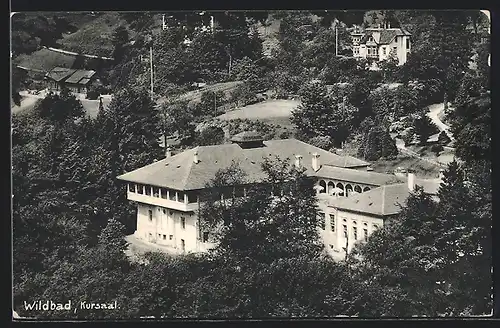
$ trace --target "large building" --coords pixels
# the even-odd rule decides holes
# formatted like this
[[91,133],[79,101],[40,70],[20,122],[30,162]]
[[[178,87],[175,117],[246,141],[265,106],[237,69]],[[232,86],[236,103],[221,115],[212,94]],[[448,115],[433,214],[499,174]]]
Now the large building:
[[[297,167],[305,169],[305,173],[316,180],[315,188],[318,194],[318,205],[321,215],[325,215],[325,225],[319,230],[330,252],[341,252],[344,245],[343,233],[338,228],[346,224],[343,220],[352,220],[354,216],[346,213],[358,213],[360,227],[359,236],[363,233],[362,227],[365,222],[369,226],[368,235],[374,228],[383,226],[384,217],[393,212],[371,212],[371,203],[366,209],[356,210],[357,206],[350,206],[348,201],[352,200],[357,204],[356,199],[363,195],[378,195],[378,189],[383,193],[383,197],[375,201],[388,208],[397,200],[388,196],[395,195],[404,198],[409,192],[397,186],[406,185],[407,178],[390,174],[377,173],[369,171],[369,163],[353,157],[337,155],[295,139],[273,140],[264,141],[256,133],[246,132],[232,137],[233,143],[213,146],[200,146],[172,156],[168,151],[166,158],[118,177],[118,179],[127,182],[127,198],[137,203],[137,227],[133,237],[149,243],[166,246],[184,252],[197,252],[204,251],[213,246],[209,231],[201,231],[197,213],[200,208],[200,194],[220,169],[228,168],[234,161],[245,172],[248,183],[259,183],[265,176],[260,166],[264,158],[275,158],[288,159]],[[230,186],[221,194],[222,198],[232,195],[244,195],[248,185]]]
[[359,58],[372,59],[376,61],[382,61],[388,59],[390,56],[394,56],[398,61],[398,65],[402,65],[406,63],[411,46],[411,42],[410,40],[411,34],[406,30],[399,28],[390,28],[390,26],[383,28],[381,27],[377,28],[355,29],[351,34],[353,44],[352,46],[353,56]]

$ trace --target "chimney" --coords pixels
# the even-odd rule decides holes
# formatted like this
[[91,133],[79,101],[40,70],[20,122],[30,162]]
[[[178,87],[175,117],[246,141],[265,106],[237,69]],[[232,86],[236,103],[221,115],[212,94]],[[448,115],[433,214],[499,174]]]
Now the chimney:
[[316,153],[313,153],[312,156],[312,168],[315,172],[319,170],[321,167],[320,161],[319,159],[320,155]]
[[414,173],[408,173],[408,187],[409,191],[413,192],[415,189],[415,177]]
[[298,155],[295,155],[296,160],[295,161],[295,167],[299,169],[300,168],[302,167],[302,155],[296,154]]
[[196,151],[195,150],[194,155],[193,161],[196,165],[197,164],[199,163],[198,152]]
[[166,149],[166,158],[168,158],[172,156],[171,149],[172,148],[168,147]]

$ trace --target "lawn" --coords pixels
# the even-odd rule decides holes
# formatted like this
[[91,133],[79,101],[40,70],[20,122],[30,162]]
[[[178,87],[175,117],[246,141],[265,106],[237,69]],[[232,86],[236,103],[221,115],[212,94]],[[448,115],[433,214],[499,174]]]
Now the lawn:
[[66,35],[60,40],[58,42],[59,47],[65,50],[92,55],[103,56],[111,56],[113,50],[113,46],[111,42],[113,33],[117,27],[126,23],[117,12],[110,12],[102,15],[87,23],[82,25],[76,32]]
[[[238,81],[231,81],[229,82],[225,82],[208,85],[202,88],[195,90],[187,92],[175,98],[176,100],[180,101],[197,102],[201,101],[201,97],[203,93],[208,91],[212,92],[216,92],[221,91],[225,93],[227,98],[229,92],[231,91],[239,85],[244,82]],[[167,98],[163,97],[158,100],[159,105],[169,100]]]
[[406,169],[411,168],[414,172],[417,177],[422,178],[435,178],[439,177],[440,167],[428,162],[421,159],[402,154],[400,154],[394,159],[380,159],[376,161],[372,162],[372,166],[375,172],[386,173],[393,173],[396,168],[401,167]]
[[290,120],[291,112],[299,105],[300,101],[290,100],[270,100],[255,104],[254,104],[235,110],[226,113],[219,116],[218,118],[223,120],[244,119],[265,121],[266,123],[278,124],[285,127],[292,127]]
[[71,68],[77,57],[73,56],[64,54],[47,49],[43,48],[29,55],[23,54],[16,58],[16,65],[32,69],[44,71],[48,71],[55,67]]
[[434,160],[438,161],[444,164],[447,164],[453,161],[454,157],[454,152],[451,150],[447,148],[440,152],[438,156],[433,152],[431,150],[431,146],[426,146],[410,145],[412,146],[408,146],[408,149],[417,153],[421,156],[424,157]]

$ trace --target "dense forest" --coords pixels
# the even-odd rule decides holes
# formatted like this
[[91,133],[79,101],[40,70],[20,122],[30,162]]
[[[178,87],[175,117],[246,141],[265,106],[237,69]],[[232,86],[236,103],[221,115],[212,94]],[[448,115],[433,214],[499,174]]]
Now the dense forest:
[[[219,30],[213,34],[197,30],[200,14],[173,16],[173,22],[185,20],[187,29],[172,25],[169,33],[160,33],[147,41],[148,14],[123,14],[129,26],[117,28],[113,36],[115,65],[103,75],[115,95],[108,108],[101,107],[97,118],[86,117],[81,104],[71,93],[50,94],[32,109],[12,116],[14,310],[26,317],[93,319],[155,317],[209,318],[320,317],[346,315],[365,317],[392,316],[461,316],[489,314],[492,308],[491,239],[491,110],[487,48],[471,42],[474,31],[465,27],[481,20],[469,12],[377,11],[316,13],[320,19],[313,21],[309,12],[270,12],[281,24],[277,35],[278,45],[272,56],[263,58],[262,39],[252,28],[257,24],[266,24],[268,13],[218,13]],[[325,254],[315,228],[319,226],[313,182],[302,172],[298,172],[282,159],[270,157],[262,167],[271,186],[287,191],[275,199],[256,186],[246,197],[221,204],[208,198],[202,213],[203,221],[224,226],[216,248],[206,254],[170,256],[149,252],[142,262],[131,262],[124,252],[127,246],[123,236],[133,233],[136,214],[116,176],[164,158],[158,142],[165,126],[185,136],[185,147],[213,143],[220,130],[196,132],[194,126],[212,115],[203,101],[194,107],[183,101],[168,101],[160,110],[147,91],[148,68],[138,62],[148,41],[156,48],[157,97],[178,94],[188,90],[192,82],[244,81],[238,92],[245,98],[263,89],[273,89],[279,97],[298,94],[302,103],[292,117],[298,138],[330,148],[361,132],[364,141],[360,153],[369,158],[394,156],[393,140],[388,137],[388,116],[415,115],[415,134],[426,136],[432,128],[422,117],[425,106],[438,101],[450,102],[456,108],[449,116],[456,145],[456,160],[447,167],[437,203],[419,189],[410,196],[396,220],[373,234],[365,245],[359,246],[344,261],[335,262]],[[345,27],[354,24],[374,25],[387,21],[407,28],[414,36],[412,52],[405,66],[397,67],[388,63],[383,71],[369,71],[363,63],[346,57],[336,57],[331,26],[338,19]],[[13,48],[19,53],[33,51],[41,44],[51,44],[71,24],[41,15],[17,22],[13,29]],[[24,310],[24,300],[89,301],[118,302],[118,310],[66,312],[56,311],[33,312]],[[246,179],[236,164],[218,173],[212,184],[218,186]],[[478,69],[470,69],[467,64],[474,52],[478,54]],[[271,125],[253,125],[270,136],[276,134]],[[385,82],[401,82],[395,90],[379,86]],[[129,31],[134,30],[135,42],[131,43]],[[192,40],[189,46],[182,42],[187,36]],[[339,43],[349,42],[347,32]],[[166,110],[170,121],[163,125]],[[348,87],[340,87],[339,82],[349,82]],[[298,27],[306,25],[314,28],[305,30]]]

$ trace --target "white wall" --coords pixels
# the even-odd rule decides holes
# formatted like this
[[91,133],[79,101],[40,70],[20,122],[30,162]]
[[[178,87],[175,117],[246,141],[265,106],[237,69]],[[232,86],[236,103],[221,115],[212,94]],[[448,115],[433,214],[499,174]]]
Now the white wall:
[[[373,225],[378,225],[378,229],[382,228],[384,222],[381,218],[364,214],[357,213],[340,210],[322,205],[320,205],[319,210],[325,214],[325,230],[319,228],[319,233],[325,245],[326,249],[330,252],[340,253],[344,254],[345,250],[343,249],[346,245],[346,239],[344,235],[343,225],[346,225],[349,239],[348,252],[351,252],[356,243],[364,241],[364,229],[367,228],[369,237],[376,229]],[[332,231],[330,219],[330,214],[334,214],[334,231]],[[357,227],[357,242],[354,238],[354,227]],[[343,222],[344,218],[347,222]],[[353,225],[355,221],[357,225]]]
[[[197,218],[194,212],[183,212],[173,209],[171,209],[139,203],[137,211],[137,229],[135,233],[136,237],[145,241],[173,247],[180,250],[182,246],[182,240],[184,240],[186,252],[196,251],[198,242],[197,237],[197,231],[196,224]],[[153,216],[152,221],[149,220],[148,209],[152,210]],[[185,219],[185,229],[182,228],[181,219],[183,216]],[[165,234],[165,239],[162,238]]]

